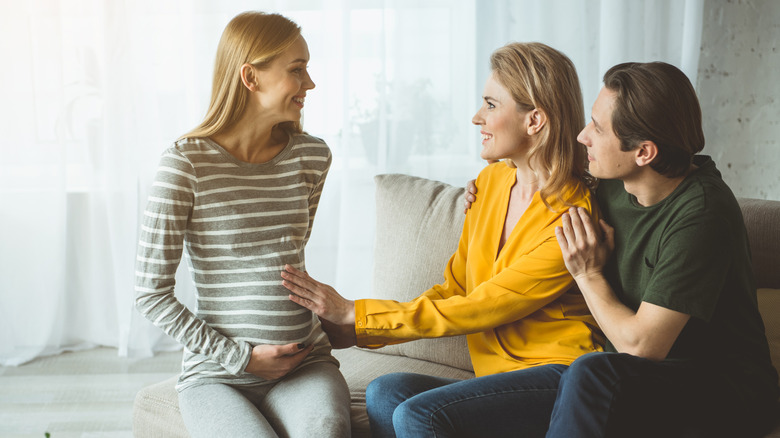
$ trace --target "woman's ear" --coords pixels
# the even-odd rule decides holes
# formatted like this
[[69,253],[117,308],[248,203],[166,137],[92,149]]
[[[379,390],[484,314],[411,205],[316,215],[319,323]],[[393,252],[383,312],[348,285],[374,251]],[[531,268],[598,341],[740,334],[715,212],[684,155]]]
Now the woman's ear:
[[259,82],[257,73],[255,67],[248,63],[244,63],[240,68],[240,74],[243,85],[251,92],[258,91],[259,89]]
[[527,130],[528,135],[534,135],[540,132],[547,122],[547,117],[545,112],[537,108],[534,108],[526,114]]

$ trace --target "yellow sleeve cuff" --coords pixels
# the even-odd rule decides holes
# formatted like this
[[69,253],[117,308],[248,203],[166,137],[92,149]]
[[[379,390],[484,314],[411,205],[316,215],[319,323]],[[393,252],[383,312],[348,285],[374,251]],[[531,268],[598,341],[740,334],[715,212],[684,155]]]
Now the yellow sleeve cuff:
[[355,329],[357,340],[357,344],[361,347],[361,338],[364,338],[366,335],[366,327],[367,321],[365,300],[355,300]]
[[355,300],[355,323],[356,343],[358,347],[369,348],[374,349],[383,347],[389,345],[386,343],[377,343],[375,339],[373,343],[369,341],[368,322],[366,304],[368,300]]

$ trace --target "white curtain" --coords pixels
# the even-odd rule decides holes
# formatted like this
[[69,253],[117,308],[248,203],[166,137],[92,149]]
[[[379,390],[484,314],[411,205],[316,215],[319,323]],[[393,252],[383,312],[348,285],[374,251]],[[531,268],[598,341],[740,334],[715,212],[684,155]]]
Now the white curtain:
[[[680,67],[696,82],[703,0],[548,0],[440,0],[216,1],[206,0],[0,0],[0,53],[4,62],[0,77],[0,364],[18,365],[39,356],[98,345],[117,346],[121,355],[143,355],[179,347],[133,310],[135,248],[139,223],[160,151],[203,118],[208,101],[214,56],[220,33],[231,17],[244,10],[276,11],[301,24],[311,52],[310,74],[318,86],[308,96],[303,127],[310,133],[325,139],[333,150],[334,160],[307,253],[307,267],[314,277],[331,284],[351,299],[368,296],[371,286],[374,220],[373,175],[397,171],[461,185],[480,171],[478,130],[469,123],[479,105],[491,51],[509,41],[542,41],[570,55],[581,76],[587,115],[600,86],[600,77],[609,66],[622,61],[664,60]],[[191,306],[194,292],[185,269],[179,271],[176,295]]]

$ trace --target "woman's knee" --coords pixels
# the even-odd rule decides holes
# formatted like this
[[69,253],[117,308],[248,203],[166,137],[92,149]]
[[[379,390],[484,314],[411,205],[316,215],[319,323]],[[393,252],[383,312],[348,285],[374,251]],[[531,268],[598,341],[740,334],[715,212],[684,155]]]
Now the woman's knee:
[[369,383],[366,390],[366,402],[370,405],[374,405],[380,401],[386,401],[389,399],[395,399],[400,397],[400,401],[405,399],[404,395],[410,375],[406,373],[393,373],[378,377]]
[[327,437],[351,437],[351,420],[349,415],[341,415],[341,413],[325,413],[315,418],[305,422],[305,426],[301,428],[300,433],[296,435],[290,434],[290,437],[302,437],[300,438],[315,436],[311,434],[316,432],[316,436]]
[[257,407],[238,390],[226,384],[208,384],[188,388],[179,393],[179,406],[185,425],[191,436],[196,437],[231,436],[247,436],[247,434],[273,434],[273,428]]
[[431,426],[436,423],[435,412],[431,412],[430,406],[420,404],[415,401],[418,399],[412,398],[401,403],[396,407],[392,414],[392,423],[398,436],[424,436],[429,434]]
[[381,396],[386,393],[387,389],[393,387],[387,383],[387,381],[391,375],[385,375],[377,378],[372,381],[367,385],[366,392],[366,399],[367,403],[371,403],[377,396]]

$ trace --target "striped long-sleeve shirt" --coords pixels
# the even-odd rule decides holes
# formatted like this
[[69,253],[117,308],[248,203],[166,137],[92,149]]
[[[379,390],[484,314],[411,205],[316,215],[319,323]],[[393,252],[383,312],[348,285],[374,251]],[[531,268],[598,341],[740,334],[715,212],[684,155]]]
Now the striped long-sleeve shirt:
[[[315,343],[315,349],[300,366],[319,360],[333,360],[327,338],[311,312],[288,299],[289,291],[282,286],[280,273],[286,263],[304,270],[304,251],[331,160],[330,150],[322,140],[303,134],[291,136],[288,146],[268,163],[254,164],[239,161],[210,139],[182,139],[164,152],[150,194],[140,234],[136,266],[136,306],[142,314],[184,346],[182,372],[177,389],[181,390],[194,384],[220,382],[242,385],[262,383],[260,378],[245,372],[253,345],[262,344]],[[187,309],[174,295],[175,274],[184,253],[197,291],[196,309]]]

